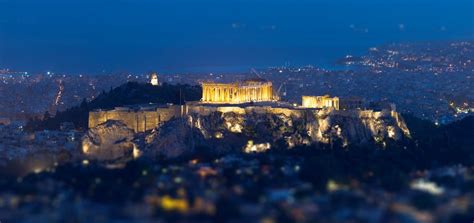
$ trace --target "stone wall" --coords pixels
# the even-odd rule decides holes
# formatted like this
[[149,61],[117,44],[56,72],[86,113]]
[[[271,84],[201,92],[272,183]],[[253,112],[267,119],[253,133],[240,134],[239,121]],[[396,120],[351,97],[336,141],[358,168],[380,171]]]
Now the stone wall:
[[93,128],[109,120],[114,120],[119,121],[125,124],[128,128],[132,129],[136,132],[142,132],[150,130],[155,128],[174,117],[179,117],[183,113],[182,106],[172,105],[165,107],[157,107],[153,109],[144,109],[122,108],[118,108],[111,110],[98,110],[89,112],[89,128]]

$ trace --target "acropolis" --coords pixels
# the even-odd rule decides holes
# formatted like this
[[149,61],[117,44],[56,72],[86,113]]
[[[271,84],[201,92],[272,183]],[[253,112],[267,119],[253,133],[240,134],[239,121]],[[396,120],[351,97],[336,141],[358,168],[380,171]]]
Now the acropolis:
[[[324,128],[342,120],[357,120],[361,122],[353,121],[353,125],[364,125],[356,127],[358,131],[364,131],[368,128],[371,133],[362,133],[374,136],[388,131],[389,138],[393,136],[392,126],[381,131],[377,130],[367,123],[377,120],[384,120],[394,124],[395,128],[409,135],[408,131],[396,110],[394,106],[381,109],[364,107],[362,99],[354,97],[347,97],[341,98],[327,95],[319,96],[302,96],[302,101],[300,105],[278,100],[280,99],[273,91],[272,82],[259,78],[255,78],[237,82],[228,83],[202,82],[202,97],[200,101],[189,101],[182,105],[171,104],[163,105],[153,104],[125,106],[109,110],[94,110],[89,113],[89,128],[93,128],[110,120],[120,121],[135,132],[146,132],[157,128],[169,121],[178,118],[189,121],[190,125],[202,130],[204,136],[211,137],[211,135],[220,136],[219,132],[209,133],[203,130],[205,123],[202,122],[202,118],[213,114],[245,116],[250,115],[274,115],[279,118],[283,116],[295,120],[301,120],[309,135],[315,140],[322,142],[330,142],[324,132],[330,131]],[[243,123],[235,123],[225,122],[230,132],[242,132]],[[356,135],[359,133],[350,133]]]

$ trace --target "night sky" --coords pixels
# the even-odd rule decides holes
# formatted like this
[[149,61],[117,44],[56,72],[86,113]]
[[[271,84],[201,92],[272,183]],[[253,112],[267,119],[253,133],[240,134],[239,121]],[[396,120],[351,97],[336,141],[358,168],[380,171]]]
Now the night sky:
[[51,71],[75,73],[86,72],[91,73],[127,71],[140,72],[155,70],[162,72],[179,72],[242,71],[250,68],[284,64],[303,65],[307,64],[320,65],[328,64],[337,58],[349,53],[355,54],[362,53],[369,47],[385,43],[440,40],[474,39],[474,0],[369,0],[363,1],[339,0],[165,0],[0,0],[0,67],[35,72]]

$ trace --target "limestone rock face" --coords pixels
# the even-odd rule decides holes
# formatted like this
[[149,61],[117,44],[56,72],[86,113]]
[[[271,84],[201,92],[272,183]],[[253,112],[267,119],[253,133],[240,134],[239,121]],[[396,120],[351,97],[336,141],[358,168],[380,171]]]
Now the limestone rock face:
[[82,149],[84,154],[90,159],[105,160],[113,160],[131,158],[133,154],[133,151],[136,146],[132,141],[134,138],[134,132],[121,122],[110,120],[89,130],[82,140]]
[[410,135],[405,123],[401,118],[398,113],[387,111],[373,112],[375,111],[332,111],[322,110],[315,114],[314,119],[307,123],[307,127],[308,133],[313,141],[328,143],[339,140],[344,145],[362,143],[371,141],[382,142],[388,139],[399,140]]
[[189,125],[194,126],[201,131],[204,136],[209,140],[215,140],[214,145],[220,145],[228,150],[240,150],[245,147],[250,140],[256,144],[262,144],[273,143],[278,140],[283,140],[289,145],[308,144],[311,139],[305,132],[304,120],[283,114],[261,113],[253,112],[245,114],[240,114],[232,112],[220,113],[222,112],[213,112],[207,115],[191,114],[189,120]]
[[157,129],[146,137],[145,142],[145,155],[152,157],[156,157],[161,156],[167,158],[175,158],[184,155],[192,153],[196,147],[204,145],[204,138],[202,134],[195,128],[190,127],[184,120],[180,119],[175,119],[165,123],[164,125]]
[[232,136],[239,136],[243,141],[252,140],[256,143],[268,143],[285,142],[289,148],[300,145],[308,145],[314,143],[339,143],[345,146],[351,144],[356,144],[374,141],[380,143],[390,139],[399,140],[405,137],[409,137],[409,132],[403,120],[398,113],[391,111],[355,110],[347,111],[338,111],[330,109],[324,109],[322,110],[299,110],[293,114],[284,114],[277,111],[273,112],[249,112],[242,114],[231,112],[213,112],[209,114],[202,115],[198,114],[191,114],[189,120],[189,124],[196,127],[207,139],[216,138],[226,141]]
[[215,111],[204,113],[195,112],[189,114],[184,118],[170,120],[154,130],[136,134],[123,123],[118,121],[109,121],[89,130],[83,138],[82,144],[84,154],[92,159],[107,160],[127,159],[136,158],[142,155],[151,158],[175,158],[195,152],[197,148],[204,148],[212,150],[205,152],[218,153],[226,153],[232,151],[240,151],[247,152],[264,151],[274,147],[284,148],[321,143],[344,146],[369,142],[384,144],[388,140],[398,140],[411,136],[405,123],[398,113],[391,111],[354,110],[346,111],[327,109],[318,110],[304,109],[294,109],[290,111],[283,109],[274,109],[255,107],[240,112],[226,111]]

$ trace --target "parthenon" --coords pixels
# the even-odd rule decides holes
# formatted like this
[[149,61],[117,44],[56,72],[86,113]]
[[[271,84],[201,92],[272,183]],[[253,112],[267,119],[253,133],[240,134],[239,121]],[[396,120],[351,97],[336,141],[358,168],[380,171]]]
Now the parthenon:
[[273,97],[272,82],[263,79],[257,78],[255,79],[251,79],[240,82],[228,83],[220,83],[208,82],[202,83],[203,94],[202,98],[202,102],[207,103],[242,103],[251,102],[272,101]]

